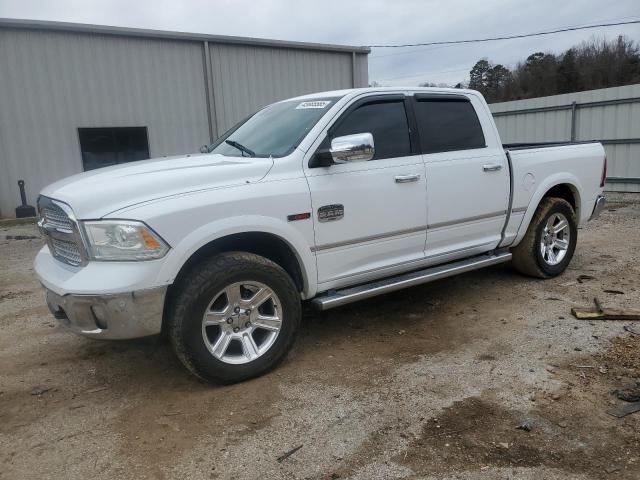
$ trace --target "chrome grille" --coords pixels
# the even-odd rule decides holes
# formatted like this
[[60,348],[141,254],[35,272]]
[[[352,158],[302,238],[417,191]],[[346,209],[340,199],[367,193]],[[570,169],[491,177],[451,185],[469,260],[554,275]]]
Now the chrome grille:
[[51,253],[57,260],[73,266],[77,266],[84,265],[88,259],[81,234],[77,223],[69,206],[47,197],[41,196],[38,200],[38,207],[40,218],[38,223],[41,232],[46,239]]
[[50,204],[49,206],[42,208],[40,214],[45,224],[49,226],[68,233],[73,232],[73,223],[62,209],[54,204]]
[[52,249],[52,252],[55,257],[69,264],[76,266],[82,264],[82,257],[80,249],[76,243],[59,240],[60,239],[51,238],[49,244]]

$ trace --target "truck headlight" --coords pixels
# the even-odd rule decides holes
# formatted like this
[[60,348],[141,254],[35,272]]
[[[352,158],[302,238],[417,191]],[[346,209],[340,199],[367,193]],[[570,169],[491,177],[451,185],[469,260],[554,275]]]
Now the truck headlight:
[[144,223],[136,221],[119,220],[83,221],[90,257],[95,260],[110,261],[133,261],[157,259],[163,257],[170,248],[163,239]]

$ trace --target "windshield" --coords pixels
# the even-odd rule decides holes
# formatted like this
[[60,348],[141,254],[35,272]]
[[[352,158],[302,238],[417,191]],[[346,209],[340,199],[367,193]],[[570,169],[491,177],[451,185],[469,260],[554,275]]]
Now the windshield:
[[209,152],[230,156],[265,157],[281,157],[290,154],[299,144],[318,121],[336,101],[336,97],[307,100],[298,100],[281,102],[268,106],[236,125],[209,147]]

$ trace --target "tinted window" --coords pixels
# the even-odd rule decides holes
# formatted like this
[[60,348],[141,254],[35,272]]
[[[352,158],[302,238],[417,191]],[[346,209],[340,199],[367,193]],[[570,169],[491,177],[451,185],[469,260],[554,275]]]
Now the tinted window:
[[445,100],[436,100],[432,99],[424,100],[417,99],[416,106],[416,114],[419,130],[422,153],[430,153],[480,148],[485,147],[485,140],[479,120],[473,107],[469,101]]
[[411,154],[408,123],[403,100],[389,101],[368,103],[358,107],[347,115],[337,126],[330,136],[333,138],[346,135],[361,133],[369,133],[373,135],[375,150],[374,159],[380,159],[407,156]]
[[333,105],[335,98],[319,98],[310,100],[300,100],[280,102],[269,106],[259,111],[234,128],[209,147],[210,152],[230,156],[282,157],[292,152],[299,144],[313,127]]
[[107,166],[149,158],[147,127],[113,127],[111,128],[78,128],[84,171]]

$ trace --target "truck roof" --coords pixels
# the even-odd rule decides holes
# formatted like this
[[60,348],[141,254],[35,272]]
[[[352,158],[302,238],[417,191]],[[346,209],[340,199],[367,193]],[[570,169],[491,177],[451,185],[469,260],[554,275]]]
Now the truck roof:
[[474,90],[454,88],[426,87],[404,86],[397,86],[395,87],[370,87],[346,89],[313,93],[289,99],[290,100],[305,100],[318,98],[341,97],[352,94],[360,93],[379,92],[390,92],[407,91],[416,92],[435,93],[470,94],[468,93],[478,94]]

